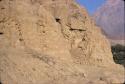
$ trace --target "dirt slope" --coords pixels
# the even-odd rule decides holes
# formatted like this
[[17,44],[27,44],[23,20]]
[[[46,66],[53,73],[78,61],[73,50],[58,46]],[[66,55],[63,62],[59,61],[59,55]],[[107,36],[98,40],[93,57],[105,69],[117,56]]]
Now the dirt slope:
[[85,9],[80,7],[75,1],[71,0],[0,0],[0,58],[0,79],[3,84],[70,84],[96,84],[119,83],[124,83],[124,71],[123,67],[114,63],[109,43],[105,37],[101,34],[100,29],[96,27],[94,23],[89,17]]

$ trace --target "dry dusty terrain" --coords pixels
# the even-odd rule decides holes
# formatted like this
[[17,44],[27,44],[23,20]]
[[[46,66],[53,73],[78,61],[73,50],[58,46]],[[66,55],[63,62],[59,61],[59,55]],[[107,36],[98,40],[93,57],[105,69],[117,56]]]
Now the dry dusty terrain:
[[111,51],[110,44],[106,38],[102,35],[100,30],[91,19],[88,15],[86,10],[78,5],[74,0],[0,0],[0,80],[2,84],[120,84],[124,83],[124,67],[115,63]]

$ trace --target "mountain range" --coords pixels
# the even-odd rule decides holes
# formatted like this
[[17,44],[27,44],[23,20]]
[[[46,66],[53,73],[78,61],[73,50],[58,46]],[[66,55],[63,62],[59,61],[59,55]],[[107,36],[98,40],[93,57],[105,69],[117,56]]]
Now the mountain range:
[[107,37],[112,40],[118,40],[120,41],[125,39],[125,34],[124,36],[125,31],[124,26],[125,25],[124,18],[125,20],[124,15],[124,1],[122,0],[108,0],[95,12],[94,16],[93,16],[96,22],[96,24],[102,28],[102,30]]

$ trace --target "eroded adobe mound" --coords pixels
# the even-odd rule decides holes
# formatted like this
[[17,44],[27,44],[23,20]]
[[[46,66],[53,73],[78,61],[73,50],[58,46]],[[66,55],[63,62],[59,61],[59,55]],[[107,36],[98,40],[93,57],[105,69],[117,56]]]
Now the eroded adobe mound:
[[100,83],[122,83],[124,80],[123,71],[122,67],[115,64],[113,60],[111,51],[110,46],[107,40],[101,33],[99,29],[89,17],[85,9],[80,7],[75,1],[71,0],[1,0],[0,3],[0,47],[1,45],[0,54],[0,79],[3,84],[43,84],[82,84],[91,83],[95,84]]

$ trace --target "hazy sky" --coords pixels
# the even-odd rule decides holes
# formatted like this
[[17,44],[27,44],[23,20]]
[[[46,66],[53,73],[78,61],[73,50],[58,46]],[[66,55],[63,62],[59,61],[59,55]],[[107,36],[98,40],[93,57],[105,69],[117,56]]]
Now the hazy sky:
[[107,0],[77,0],[77,2],[87,8],[88,12],[91,14],[93,14],[97,9],[99,7]]

